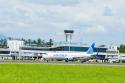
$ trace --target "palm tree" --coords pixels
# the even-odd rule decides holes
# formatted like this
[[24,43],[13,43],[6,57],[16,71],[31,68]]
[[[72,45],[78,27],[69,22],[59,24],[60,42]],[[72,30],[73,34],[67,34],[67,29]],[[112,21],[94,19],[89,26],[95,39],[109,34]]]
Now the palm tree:
[[37,46],[41,46],[42,44],[42,42],[40,38],[38,38],[37,41]]
[[118,50],[122,53],[125,53],[125,45],[123,44],[121,44],[119,48],[118,46]]
[[44,47],[46,46],[45,40],[42,40],[41,42],[41,46]]
[[53,44],[53,40],[51,39],[49,39],[49,42],[48,43],[50,48]]
[[37,44],[37,41],[35,40],[33,40],[32,44]]
[[0,42],[0,47],[3,47],[1,48],[6,47],[7,47],[7,43],[6,39],[1,39]]
[[30,39],[27,40],[29,47],[31,44],[32,40]]
[[51,47],[53,44],[53,40],[51,39],[49,39],[49,42],[46,42],[46,46],[49,47]]
[[0,47],[2,47],[2,44],[3,40],[1,38],[0,43]]

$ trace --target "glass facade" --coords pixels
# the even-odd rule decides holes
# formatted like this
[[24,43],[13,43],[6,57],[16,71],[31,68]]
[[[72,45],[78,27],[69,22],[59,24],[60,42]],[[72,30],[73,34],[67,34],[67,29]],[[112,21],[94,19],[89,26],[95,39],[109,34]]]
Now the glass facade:
[[[22,47],[19,49],[24,50],[34,50],[47,51],[75,51],[84,52],[88,50],[90,48],[88,47],[82,47],[70,46],[71,47],[67,46],[60,46],[58,47]],[[95,47],[94,52],[106,52],[107,48],[96,48]]]
[[[88,50],[90,48],[88,47],[76,47],[70,46],[72,47],[66,46],[64,46],[64,51],[70,51],[68,50],[73,51],[81,51],[82,52],[83,51],[84,52]],[[107,48],[96,48],[95,47],[94,52],[106,52]]]
[[10,54],[10,51],[0,51],[0,54]]

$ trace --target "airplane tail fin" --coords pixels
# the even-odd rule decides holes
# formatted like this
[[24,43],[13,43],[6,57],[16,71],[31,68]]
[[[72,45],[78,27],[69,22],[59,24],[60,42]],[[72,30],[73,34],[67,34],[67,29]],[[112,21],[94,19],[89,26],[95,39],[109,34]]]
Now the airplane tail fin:
[[87,54],[93,54],[95,46],[95,43],[92,43],[92,44],[89,48],[87,52]]

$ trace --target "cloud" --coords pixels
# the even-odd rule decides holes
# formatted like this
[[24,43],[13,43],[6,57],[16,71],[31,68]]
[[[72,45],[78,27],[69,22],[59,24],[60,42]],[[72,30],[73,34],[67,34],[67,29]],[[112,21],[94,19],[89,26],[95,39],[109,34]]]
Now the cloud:
[[107,16],[112,16],[113,15],[112,11],[113,10],[108,7],[106,7],[105,10],[104,15]]
[[93,33],[99,33],[106,32],[106,28],[105,30],[104,26],[98,25],[99,26],[91,27],[86,29],[86,32]]
[[36,1],[32,0],[24,0],[22,1],[34,4],[47,5],[59,5],[66,6],[78,4],[80,0],[53,0],[55,1],[51,0],[34,0]]
[[62,40],[61,36],[62,37],[64,37],[63,30],[66,29],[74,29],[75,31],[74,40],[81,41],[80,37],[79,39],[78,37],[80,32],[81,35],[85,35],[86,41],[90,41],[92,37],[97,41],[103,40],[101,36],[106,36],[105,40],[110,41],[112,40],[112,36],[111,35],[115,36],[119,36],[114,38],[113,42],[117,41],[121,43],[125,41],[121,38],[124,38],[124,34],[125,26],[124,22],[125,20],[125,9],[124,11],[125,6],[124,5],[125,1],[123,0],[10,0],[0,0],[0,33],[6,34],[8,36],[18,37],[35,38],[40,37],[44,39],[47,39],[51,37],[57,40]]

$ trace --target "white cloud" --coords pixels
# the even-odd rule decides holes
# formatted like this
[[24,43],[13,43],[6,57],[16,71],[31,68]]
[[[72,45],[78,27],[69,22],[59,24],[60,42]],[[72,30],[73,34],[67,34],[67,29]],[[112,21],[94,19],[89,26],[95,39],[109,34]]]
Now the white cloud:
[[85,30],[87,31],[85,32],[94,33],[100,33],[107,32],[105,27],[100,25],[94,27],[90,27]]
[[[91,36],[87,36],[87,35],[91,35],[91,33],[96,34],[98,33],[98,35],[104,33],[102,34],[109,35],[118,35],[124,33],[125,27],[124,20],[125,22],[125,7],[124,5],[125,1],[123,0],[10,0],[0,0],[0,33],[5,33],[6,35],[10,35],[16,37],[17,35],[20,37],[28,37],[32,38],[41,37],[46,38],[51,37],[55,37],[55,39],[60,40],[61,40],[60,36],[56,35],[56,31],[59,35],[61,32],[63,37],[63,30],[66,29],[75,29],[77,33],[75,34],[78,36],[77,31],[78,29],[79,33],[85,32],[86,33],[86,37],[90,37],[88,38],[88,42]],[[97,40],[99,40],[103,37],[95,35],[97,36],[92,36]],[[123,43],[122,37],[120,40],[117,36],[117,38],[114,38],[114,40],[118,40]],[[111,39],[113,37],[108,36],[107,41]],[[118,34],[114,33],[117,31]],[[78,40],[77,36],[75,39]],[[47,35],[47,37],[44,36]]]

